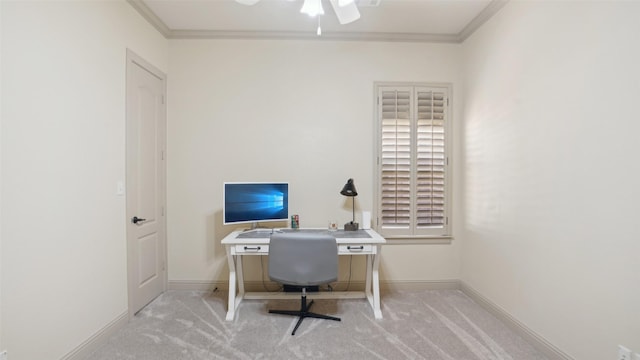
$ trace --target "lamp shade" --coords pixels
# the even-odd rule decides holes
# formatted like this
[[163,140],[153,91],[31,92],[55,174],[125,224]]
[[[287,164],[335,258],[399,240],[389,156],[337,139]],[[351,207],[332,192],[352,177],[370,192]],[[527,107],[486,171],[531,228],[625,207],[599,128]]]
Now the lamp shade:
[[354,184],[353,179],[348,179],[347,183],[344,186],[340,193],[341,194],[345,196],[353,197],[358,195],[357,191]]

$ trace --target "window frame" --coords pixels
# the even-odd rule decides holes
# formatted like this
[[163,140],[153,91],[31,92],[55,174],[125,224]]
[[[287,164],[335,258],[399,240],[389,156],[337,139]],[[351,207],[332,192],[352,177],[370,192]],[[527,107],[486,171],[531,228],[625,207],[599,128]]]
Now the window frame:
[[[452,163],[451,158],[453,141],[452,124],[453,120],[452,105],[452,83],[400,82],[375,82],[374,87],[374,134],[374,187],[375,191],[374,208],[374,225],[377,232],[388,239],[403,239],[410,243],[418,242],[425,240],[436,243],[448,243],[452,238],[452,220],[451,216],[452,208]],[[411,95],[410,101],[411,105],[410,117],[411,127],[411,197],[411,224],[406,228],[394,227],[386,227],[382,225],[382,151],[383,122],[382,111],[382,91],[394,91],[410,91]],[[416,95],[418,90],[433,90],[444,93],[445,97],[444,114],[444,154],[445,158],[444,169],[444,214],[445,220],[443,226],[425,227],[416,227],[416,217],[415,184],[417,163],[416,158],[417,145],[416,141],[417,106]]]

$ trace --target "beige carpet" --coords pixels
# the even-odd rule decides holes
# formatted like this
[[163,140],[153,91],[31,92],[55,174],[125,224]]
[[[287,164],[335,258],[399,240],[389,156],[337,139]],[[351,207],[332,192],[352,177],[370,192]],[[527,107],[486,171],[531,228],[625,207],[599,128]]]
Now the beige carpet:
[[545,357],[459,290],[429,290],[425,291],[399,291],[383,294],[382,307],[384,319],[376,321],[366,300],[316,300],[311,310],[341,317],[341,322],[313,319],[305,319],[294,337],[290,335],[297,318],[266,313],[269,308],[297,309],[299,301],[280,300],[276,301],[247,300],[242,303],[234,321],[226,323],[226,292],[168,291],[142,310],[123,330],[116,334],[102,347],[88,358],[95,360],[138,359],[391,359],[498,360],[539,360]]

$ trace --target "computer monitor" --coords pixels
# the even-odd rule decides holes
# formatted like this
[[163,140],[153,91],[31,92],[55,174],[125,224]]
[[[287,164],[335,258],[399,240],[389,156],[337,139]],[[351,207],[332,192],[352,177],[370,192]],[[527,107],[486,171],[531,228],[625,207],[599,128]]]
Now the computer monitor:
[[226,226],[228,224],[245,223],[253,223],[253,227],[257,227],[259,222],[280,221],[288,221],[288,200],[289,184],[284,182],[225,182],[223,193],[223,222]]

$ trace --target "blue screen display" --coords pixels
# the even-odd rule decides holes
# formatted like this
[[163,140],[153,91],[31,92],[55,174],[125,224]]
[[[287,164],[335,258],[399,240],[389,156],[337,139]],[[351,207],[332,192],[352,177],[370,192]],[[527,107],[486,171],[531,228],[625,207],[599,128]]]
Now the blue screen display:
[[244,222],[277,221],[284,221],[288,220],[288,183],[224,183],[224,224]]

